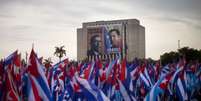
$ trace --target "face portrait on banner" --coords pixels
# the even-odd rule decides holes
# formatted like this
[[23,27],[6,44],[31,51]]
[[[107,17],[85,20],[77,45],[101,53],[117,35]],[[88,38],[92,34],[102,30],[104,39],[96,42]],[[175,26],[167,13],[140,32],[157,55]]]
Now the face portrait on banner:
[[89,56],[95,55],[99,55],[103,53],[103,41],[102,28],[96,27],[92,27],[94,28],[88,28],[87,31],[87,39],[88,45],[87,43],[88,48],[87,55],[91,55]]
[[112,25],[107,25],[95,26],[87,28],[87,46],[88,48],[87,55],[97,55],[104,54],[117,53],[121,53],[123,49],[123,38],[124,30],[122,25],[120,24],[116,24]]
[[111,25],[105,26],[105,31],[106,29],[105,34],[106,37],[105,38],[105,44],[106,42],[105,46],[107,51],[105,51],[109,54],[110,53],[121,53],[123,48],[123,33],[124,35],[123,26],[120,24],[113,24],[115,25]]
[[100,54],[100,50],[99,50],[101,43],[101,39],[99,35],[95,35],[91,37],[90,41],[90,45],[91,49],[87,51],[89,52],[86,54],[91,55],[99,55]]
[[112,48],[122,48],[123,46],[122,36],[121,35],[119,30],[117,29],[111,29],[109,32],[109,34],[111,38]]

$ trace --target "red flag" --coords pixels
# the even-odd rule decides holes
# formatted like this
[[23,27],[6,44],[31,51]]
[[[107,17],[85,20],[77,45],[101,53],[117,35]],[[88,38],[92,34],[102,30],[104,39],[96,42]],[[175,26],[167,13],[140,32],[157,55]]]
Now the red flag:
[[122,62],[121,66],[120,75],[120,80],[122,81],[126,79],[126,71],[127,73],[126,66],[126,60],[125,58]]
[[[29,98],[28,98],[29,100],[41,101],[40,95],[39,94],[36,86],[32,78],[30,78],[31,86],[33,87],[31,89],[32,94],[29,95]],[[33,95],[32,95],[33,94]]]
[[14,80],[15,78],[17,82],[20,82],[21,80],[21,72],[20,74],[21,70],[20,72],[21,66],[21,55],[19,54],[20,55],[16,55],[16,57],[14,59],[14,66],[13,64],[14,68],[13,66],[13,71],[12,71],[14,76]]
[[6,92],[5,90],[6,94],[4,100],[7,101],[20,101],[20,98],[18,97],[20,97],[18,92],[17,91],[17,86],[14,84],[13,79],[11,75],[10,70],[7,70],[6,77],[6,88],[5,86]]
[[173,73],[170,73],[167,75],[166,76],[162,81],[159,86],[161,88],[165,90],[166,89],[167,89],[169,83],[173,75]]
[[[43,100],[50,100],[52,98],[52,94],[51,94],[47,79],[45,76],[45,71],[43,69],[44,67],[39,61],[36,54],[35,53],[33,49],[32,49],[29,59],[28,69],[28,73],[30,78],[34,80],[33,81],[34,85],[32,84],[29,86],[34,87],[35,84],[36,86],[37,90],[36,88],[37,93],[41,94],[40,95],[40,98]],[[27,96],[29,96],[30,99],[33,95],[33,93],[31,93]]]
[[3,61],[0,61],[0,92],[2,92],[3,82],[4,69],[3,66]]

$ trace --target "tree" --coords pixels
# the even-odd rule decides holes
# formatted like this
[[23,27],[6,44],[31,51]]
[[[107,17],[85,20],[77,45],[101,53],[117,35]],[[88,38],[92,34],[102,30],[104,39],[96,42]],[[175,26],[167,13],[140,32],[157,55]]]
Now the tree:
[[64,46],[60,46],[62,47],[55,47],[55,50],[54,55],[56,55],[59,59],[60,62],[61,60],[61,59],[65,54],[66,56],[66,50],[64,48],[63,50]]
[[169,63],[173,63],[178,61],[179,59],[179,53],[177,52],[172,52],[174,51],[167,53],[163,53],[165,54],[161,55],[160,60],[161,58],[161,62],[163,66]]
[[176,52],[172,52],[174,51],[167,53],[165,53],[160,57],[162,65],[166,65],[166,64],[174,62],[178,62],[180,58],[185,58],[186,60],[186,62],[197,61],[201,62],[201,50],[199,50],[192,48],[186,47],[185,47],[178,49],[178,51]]
[[178,51],[181,56],[184,56],[187,62],[193,61],[197,61],[201,62],[201,51],[200,51],[196,49],[187,47],[184,47],[178,50]]
[[47,58],[49,59],[44,59],[44,62],[43,63],[46,68],[49,69],[50,66],[51,68],[53,61],[52,63],[51,58]]

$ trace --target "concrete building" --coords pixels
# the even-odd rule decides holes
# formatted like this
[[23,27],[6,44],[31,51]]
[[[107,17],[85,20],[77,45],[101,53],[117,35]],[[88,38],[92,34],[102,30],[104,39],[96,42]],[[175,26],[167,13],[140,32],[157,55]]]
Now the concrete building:
[[[88,29],[92,27],[101,26],[108,26],[119,25],[123,26],[122,31],[123,29],[122,33],[124,33],[123,36],[123,40],[124,48],[126,51],[126,53],[124,52],[127,57],[127,60],[130,61],[134,59],[135,58],[145,58],[145,27],[141,26],[139,20],[135,19],[126,19],[124,20],[119,20],[105,21],[87,22],[82,24],[82,28],[78,28],[77,31],[77,60],[82,60],[87,58],[87,52],[89,49],[89,44],[88,46],[89,40],[89,34],[86,33],[88,33]],[[126,48],[125,48],[125,42],[126,44]]]

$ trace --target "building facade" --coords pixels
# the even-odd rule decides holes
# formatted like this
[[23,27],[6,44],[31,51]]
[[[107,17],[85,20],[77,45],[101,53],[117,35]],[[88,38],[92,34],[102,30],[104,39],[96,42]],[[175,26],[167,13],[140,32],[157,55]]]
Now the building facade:
[[119,20],[105,21],[87,22],[82,24],[82,28],[78,28],[77,31],[77,60],[82,60],[87,58],[92,55],[99,55],[104,56],[104,58],[108,55],[112,54],[116,54],[120,53],[124,56],[126,56],[128,61],[132,61],[135,58],[145,58],[145,27],[143,27],[137,19],[127,19],[123,20]]

